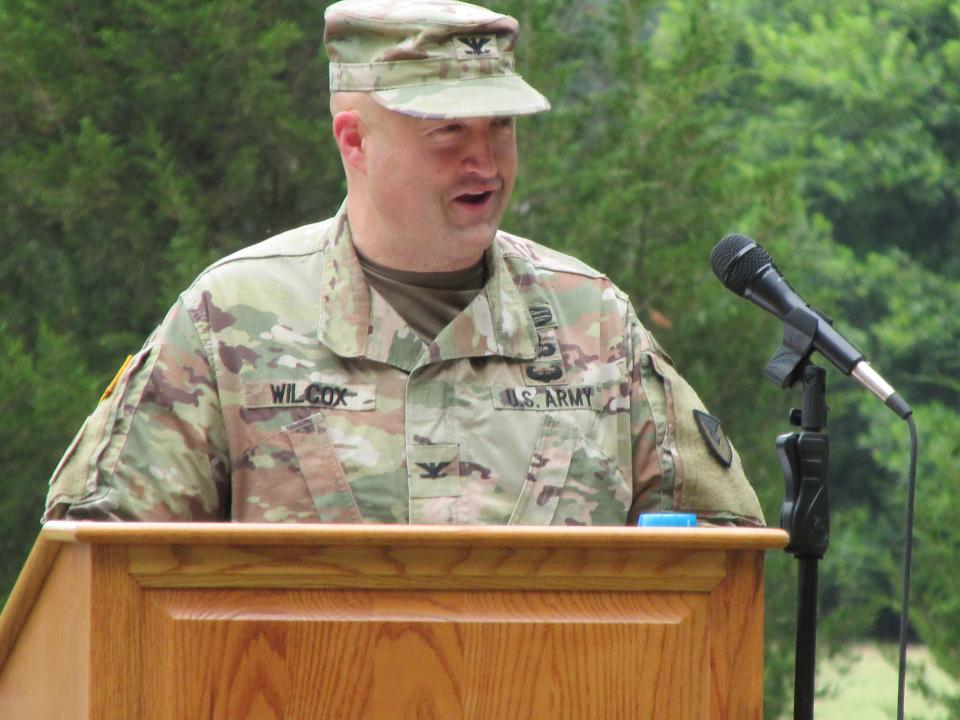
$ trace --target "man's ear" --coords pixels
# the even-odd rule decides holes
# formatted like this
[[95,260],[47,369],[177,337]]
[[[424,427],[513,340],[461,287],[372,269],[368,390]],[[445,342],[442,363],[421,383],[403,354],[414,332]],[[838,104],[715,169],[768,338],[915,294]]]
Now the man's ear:
[[332,125],[333,133],[345,165],[364,173],[366,168],[363,144],[364,128],[358,113],[351,110],[338,112],[333,118]]

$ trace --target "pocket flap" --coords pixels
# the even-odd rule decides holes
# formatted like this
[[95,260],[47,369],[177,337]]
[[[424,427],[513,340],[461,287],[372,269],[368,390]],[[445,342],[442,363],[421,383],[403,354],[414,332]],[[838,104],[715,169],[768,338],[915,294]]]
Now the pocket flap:
[[361,523],[362,519],[349,483],[333,447],[331,440],[322,422],[322,414],[318,413],[284,428],[284,433],[290,441],[293,450],[321,521],[331,523]]
[[518,500],[508,524],[513,525],[550,525],[556,512],[563,489],[566,483],[571,460],[577,443],[578,432],[576,427],[547,415],[532,457],[530,466]]

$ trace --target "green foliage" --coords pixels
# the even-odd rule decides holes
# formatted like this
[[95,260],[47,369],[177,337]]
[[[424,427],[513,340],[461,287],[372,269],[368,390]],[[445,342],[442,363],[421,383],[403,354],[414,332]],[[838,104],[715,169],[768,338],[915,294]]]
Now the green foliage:
[[321,8],[290,2],[161,2],[142,0],[127,3],[7,0],[0,22],[0,125],[13,129],[0,148],[0,237],[11,250],[0,262],[4,315],[10,329],[32,341],[39,320],[99,340],[81,345],[85,357],[96,367],[113,366],[158,321],[173,298],[205,264],[229,251],[335,209],[342,198],[339,162],[322,127],[328,120],[325,65],[321,50]]
[[[929,647],[940,667],[953,677],[960,677],[960,646],[956,629],[960,627],[960,597],[957,592],[957,575],[947,569],[953,568],[960,544],[960,532],[954,520],[960,501],[960,485],[955,481],[960,473],[960,419],[956,402],[958,385],[955,373],[959,333],[955,313],[950,312],[960,300],[960,286],[934,274],[907,267],[909,286],[891,302],[891,315],[876,325],[876,333],[893,349],[891,362],[904,361],[908,353],[914,358],[908,377],[920,402],[914,403],[914,414],[920,433],[920,453],[915,526],[914,593],[911,618],[914,629]],[[906,490],[906,434],[893,417],[882,420],[857,439],[874,462],[894,480],[888,490],[895,517],[902,515]],[[902,546],[902,530],[896,526],[890,534],[898,548]],[[960,695],[951,699],[954,709],[960,707]],[[887,576],[899,572],[899,568],[887,567]],[[931,343],[933,337],[941,339],[937,345]],[[903,267],[891,271],[902,275]]]
[[[756,167],[778,162],[794,169],[798,193],[819,230],[817,237],[799,236],[790,251],[789,275],[803,294],[844,321],[838,323],[914,406],[922,443],[914,573],[913,629],[949,673],[958,673],[955,654],[960,638],[955,610],[956,574],[944,573],[946,558],[958,555],[960,540],[948,524],[933,528],[929,519],[951,514],[957,503],[957,455],[952,439],[958,431],[956,303],[960,298],[960,268],[952,251],[960,237],[957,171],[960,117],[956,83],[960,4],[954,1],[808,3],[799,0],[779,3],[742,2],[741,8],[750,19],[739,55],[753,83],[748,98],[750,143],[742,160]],[[829,382],[831,446],[832,543],[823,566],[821,634],[830,642],[871,633],[895,634],[899,598],[908,445],[906,427],[859,388],[832,372]]]
[[96,399],[98,383],[88,372],[79,354],[76,338],[69,334],[56,333],[44,325],[39,326],[34,352],[27,351],[23,339],[12,336],[0,322],[0,387],[5,388],[0,400],[0,502],[0,590],[0,600],[9,592],[24,560],[29,546],[36,534],[46,490],[41,473],[49,474],[46,468],[53,468],[84,416],[80,408],[92,406]]
[[253,3],[248,0],[91,2],[2,0],[0,14],[0,214],[0,322],[6,386],[18,390],[5,398],[0,443],[5,491],[0,507],[3,542],[3,595],[36,532],[47,477],[97,395],[127,354],[134,351],[192,277],[216,257],[275,233],[332,213],[343,199],[340,163],[325,127],[329,122],[325,61],[321,52],[322,7],[286,1]]
[[883,0],[869,4],[853,0],[821,4],[795,0],[772,4],[748,2],[758,21],[749,26],[747,48],[763,113],[750,121],[755,133],[754,158],[788,154],[803,163],[802,190],[812,209],[830,217],[836,239],[860,251],[906,247],[915,259],[956,276],[959,270],[953,251],[960,236],[959,146],[957,129],[960,124],[960,8],[953,0]]

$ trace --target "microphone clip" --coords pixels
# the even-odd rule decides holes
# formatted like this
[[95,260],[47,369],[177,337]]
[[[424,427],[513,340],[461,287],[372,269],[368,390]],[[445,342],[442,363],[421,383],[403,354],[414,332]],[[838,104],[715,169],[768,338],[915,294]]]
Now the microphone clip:
[[789,311],[783,319],[783,342],[767,364],[764,370],[765,377],[781,389],[792,387],[803,380],[803,369],[809,364],[810,358],[815,349],[814,345],[819,325],[817,316],[809,310],[797,307]]
[[785,498],[781,508],[780,524],[790,535],[790,542],[785,550],[797,557],[822,558],[826,552],[829,544],[829,507],[827,479],[829,458],[829,438],[824,432],[827,416],[825,370],[807,362],[802,369],[804,391],[802,408],[791,410],[790,422],[802,431],[779,435],[776,445],[785,482]]

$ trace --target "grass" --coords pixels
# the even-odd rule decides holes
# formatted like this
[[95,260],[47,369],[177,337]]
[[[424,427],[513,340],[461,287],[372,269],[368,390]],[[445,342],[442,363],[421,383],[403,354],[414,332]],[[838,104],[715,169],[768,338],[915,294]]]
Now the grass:
[[[887,720],[896,719],[898,678],[898,648],[892,645],[861,644],[851,647],[847,657],[818,662],[817,673],[818,696],[815,706],[816,720]],[[921,675],[936,691],[960,693],[960,680],[950,677],[936,666],[925,648],[911,645],[907,654],[908,666],[904,716],[912,720],[953,720],[945,709],[923,695],[915,686]]]

